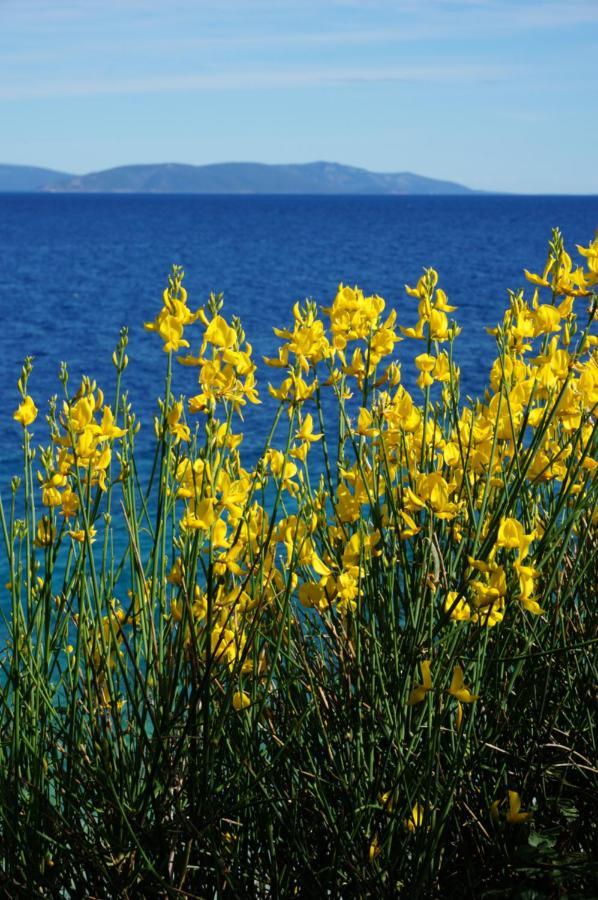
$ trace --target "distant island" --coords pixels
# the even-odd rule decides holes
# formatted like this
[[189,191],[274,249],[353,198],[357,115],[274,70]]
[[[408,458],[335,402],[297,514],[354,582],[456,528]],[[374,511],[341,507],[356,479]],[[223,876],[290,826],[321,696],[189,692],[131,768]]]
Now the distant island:
[[480,193],[458,183],[431,178],[406,172],[378,173],[359,168],[328,162],[281,165],[233,162],[197,166],[171,163],[123,166],[83,175],[76,175],[42,168],[14,165],[0,165],[0,192],[123,193],[232,194],[367,194],[390,195],[454,195]]

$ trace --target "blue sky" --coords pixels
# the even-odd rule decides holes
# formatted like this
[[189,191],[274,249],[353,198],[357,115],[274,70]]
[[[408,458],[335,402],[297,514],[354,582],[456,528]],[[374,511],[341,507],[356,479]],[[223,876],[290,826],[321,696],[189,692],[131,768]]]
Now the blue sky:
[[198,164],[222,161],[302,162],[325,159],[382,171],[406,171],[459,181],[476,188],[533,193],[598,193],[598,0],[217,0],[0,0],[0,162],[43,165],[79,174],[125,163],[172,161]]

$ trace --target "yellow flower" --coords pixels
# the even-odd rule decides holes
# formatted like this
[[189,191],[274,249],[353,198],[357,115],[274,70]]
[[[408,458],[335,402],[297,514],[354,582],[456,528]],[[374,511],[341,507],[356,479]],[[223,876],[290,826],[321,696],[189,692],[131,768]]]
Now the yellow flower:
[[428,353],[422,353],[415,358],[415,362],[416,366],[420,372],[432,372],[436,364],[436,358]]
[[328,577],[331,573],[330,569],[321,559],[315,552],[311,552],[309,562],[317,574],[322,577]]
[[299,430],[298,431],[295,436],[295,440],[298,440],[310,443],[318,441],[322,438],[323,434],[313,434],[313,419],[311,414],[307,414],[304,419]]
[[547,276],[552,266],[550,264],[545,270],[544,274],[541,276],[530,272],[526,269],[524,269],[524,274],[527,280],[531,283],[540,286],[545,287],[549,287],[550,285],[549,281],[547,280]]
[[360,407],[356,432],[363,436],[376,437],[379,432],[377,428],[373,427],[373,415],[369,410],[363,407]]
[[248,478],[243,478],[236,480],[232,480],[227,472],[221,472],[218,481],[217,489],[221,492],[219,501],[222,507],[228,511],[233,518],[241,518],[243,511],[251,485]]
[[323,584],[307,582],[300,586],[299,591],[299,599],[302,605],[307,608],[314,608],[323,611],[329,605]]
[[451,312],[456,310],[458,308],[455,306],[449,305],[447,296],[443,289],[437,288],[435,295],[434,306],[435,308],[444,312]]
[[578,252],[586,258],[588,269],[587,280],[588,284],[594,284],[598,282],[598,234],[595,239],[591,242],[587,248],[576,244]]
[[[58,489],[66,486],[67,482],[66,476],[60,473],[54,473],[48,480],[42,483],[42,504],[46,506],[53,507],[61,505],[62,501],[61,495]],[[40,477],[38,473],[38,478]]]
[[102,421],[100,425],[93,428],[100,442],[106,440],[110,440],[119,438],[125,435],[125,430],[115,425],[114,416],[110,407],[106,405],[103,410]]
[[414,832],[415,830],[423,825],[425,814],[425,808],[417,802],[413,807],[410,818],[405,823],[407,828],[410,832]]
[[[523,270],[528,281],[541,287],[550,287],[557,294],[562,294],[574,296],[584,296],[590,293],[589,289],[596,279],[592,269],[592,257],[596,254],[591,244],[589,248],[578,247],[579,252],[583,255],[588,257],[589,269],[588,278],[581,267],[573,270],[571,258],[567,252],[563,251],[558,258],[551,254],[542,276]],[[549,274],[552,275],[552,280],[548,279]]]
[[235,632],[230,629],[220,625],[215,625],[212,631],[211,644],[211,651],[214,661],[220,664],[225,664],[231,667],[234,663],[237,656],[238,649],[237,644],[241,643],[241,636],[236,638]]
[[48,517],[44,515],[37,525],[35,541],[34,542],[37,547],[46,547],[51,545],[55,537],[56,532],[54,526]]
[[381,850],[380,845],[380,841],[377,833],[373,838],[370,844],[368,853],[369,861],[372,862],[375,860],[380,853]]
[[519,550],[519,559],[522,560],[527,554],[531,543],[535,537],[535,533],[525,534],[523,526],[515,518],[502,518],[500,524],[496,542],[496,546]]
[[417,475],[415,495],[409,488],[406,492],[411,500],[419,503],[423,501],[428,503],[438,518],[449,520],[453,518],[458,514],[460,505],[449,500],[450,495],[455,489],[455,485],[447,483],[439,472],[434,472],[427,474]]
[[274,449],[269,449],[265,455],[266,462],[269,466],[273,476],[282,479],[283,487],[290,493],[294,494],[297,489],[297,484],[291,480],[297,475],[298,470],[296,465],[288,460],[282,452]]
[[384,411],[384,417],[390,430],[402,430],[409,433],[414,433],[419,426],[421,421],[421,413],[414,403],[410,394],[400,385],[391,403]]
[[417,534],[421,531],[421,528],[406,511],[402,510],[398,513],[405,523],[407,527],[400,530],[400,536],[403,541]]
[[557,308],[551,305],[543,304],[537,307],[533,313],[534,331],[534,337],[541,335],[546,334],[560,330],[560,323],[561,317]]
[[412,288],[405,284],[405,290],[408,295],[417,299],[421,299],[431,295],[438,282],[438,273],[432,268],[424,269],[424,274],[418,280],[416,288]]
[[235,691],[232,696],[232,703],[233,707],[236,711],[240,711],[247,708],[251,705],[251,699],[248,694],[242,691]]
[[166,352],[177,351],[182,347],[189,347],[189,342],[183,338],[184,324],[182,320],[175,315],[171,314],[165,306],[160,312],[154,322],[149,323],[145,323],[144,327],[148,330],[157,332],[163,340],[163,350]]
[[[84,529],[80,529],[78,530],[72,530],[67,532],[71,539],[80,543],[83,543],[85,540],[86,533]],[[90,526],[88,534],[90,543],[94,542],[96,535],[96,530],[94,526]]]
[[344,350],[349,340],[366,339],[377,330],[380,315],[385,307],[385,302],[381,297],[374,295],[366,297],[358,287],[352,288],[340,284],[334,301],[331,307],[322,311],[329,314],[334,347],[339,350]]
[[225,319],[221,316],[217,314],[212,320],[206,330],[204,337],[204,341],[222,349],[228,349],[233,347],[237,340],[237,335],[234,328],[228,325]]
[[206,498],[198,502],[191,504],[181,521],[181,527],[185,529],[196,530],[203,530],[208,531],[215,520],[214,503],[213,499]]
[[184,329],[180,320],[170,315],[166,315],[160,319],[157,329],[164,342],[163,348],[165,352],[173,351],[177,351],[182,347],[189,347],[189,342],[182,337]]
[[470,584],[473,594],[472,603],[476,610],[471,620],[475,622],[481,621],[486,627],[492,627],[501,622],[504,616],[505,600],[504,600],[507,590],[506,575],[503,567],[490,562],[486,563],[468,556],[468,561],[471,566],[485,575],[485,580],[472,580]]
[[289,455],[295,459],[297,459],[302,462],[306,461],[311,445],[307,442],[306,442],[294,447],[289,451]]
[[532,812],[521,812],[521,803],[520,796],[517,792],[509,790],[508,792],[509,802],[509,809],[506,815],[506,821],[510,824],[520,824],[529,820],[532,816]]
[[380,794],[377,801],[381,804],[385,811],[389,813],[392,812],[394,806],[393,795],[392,791],[387,791]]
[[337,601],[337,608],[341,616],[350,612],[355,612],[357,605],[356,599],[358,594],[358,590],[357,567],[351,567],[350,571],[344,571],[337,577],[336,584],[338,594]]
[[179,421],[183,411],[183,405],[182,401],[176,401],[167,416],[167,422],[170,433],[174,436],[175,444],[181,441],[188,442],[190,439],[190,427]]
[[454,591],[449,591],[444,602],[444,611],[449,614],[451,619],[455,621],[468,621],[471,617],[471,608],[468,602],[464,598],[458,599],[458,592]]
[[317,387],[317,383],[313,382],[310,386],[304,379],[293,373],[283,381],[279,389],[276,389],[269,385],[269,393],[274,397],[282,401],[287,400],[293,403],[301,403],[311,398]]
[[61,505],[61,515],[66,518],[74,517],[79,509],[79,501],[77,495],[67,486],[62,495],[58,494]]
[[184,570],[182,560],[178,557],[174,563],[167,578],[167,582],[177,586],[182,586],[184,579]]
[[324,324],[317,317],[317,312],[313,301],[308,301],[304,310],[297,302],[293,308],[294,330],[274,328],[275,334],[289,341],[280,347],[278,360],[264,357],[266,364],[277,367],[287,367],[289,360],[289,353],[294,354],[300,367],[304,371],[308,371],[311,364],[315,365],[322,360],[333,356],[334,352],[326,336]]
[[424,340],[424,331],[423,331],[426,320],[420,318],[417,322],[415,327],[408,327],[400,326],[400,329],[403,335],[407,337],[420,340]]
[[448,690],[449,693],[462,703],[471,703],[479,699],[479,695],[473,695],[470,690],[465,684],[462,668],[459,665],[454,668],[451,684]]
[[429,320],[430,336],[433,340],[444,342],[449,339],[448,319],[445,313],[436,309],[432,309]]
[[[448,355],[443,351],[437,358],[433,373],[435,381],[446,383],[450,382],[451,378],[451,367]],[[460,371],[459,367],[453,366],[452,375],[455,380],[459,379]]]
[[431,675],[431,660],[425,660],[421,662],[420,666],[422,677],[422,683],[415,686],[409,694],[408,703],[409,706],[417,704],[423,701],[428,691],[432,690],[433,686]]
[[514,568],[518,575],[520,591],[519,600],[526,609],[536,615],[542,615],[544,611],[533,597],[535,586],[535,581],[539,576],[538,570],[532,567],[523,565],[518,561],[514,562]]
[[345,567],[355,566],[359,566],[362,553],[364,559],[371,558],[372,554],[379,555],[375,549],[380,540],[380,531],[377,530],[366,536],[359,531],[352,535],[343,552],[342,560]]
[[26,427],[34,422],[38,414],[38,410],[31,396],[26,395],[16,411],[15,411],[12,418],[19,422],[24,427]]

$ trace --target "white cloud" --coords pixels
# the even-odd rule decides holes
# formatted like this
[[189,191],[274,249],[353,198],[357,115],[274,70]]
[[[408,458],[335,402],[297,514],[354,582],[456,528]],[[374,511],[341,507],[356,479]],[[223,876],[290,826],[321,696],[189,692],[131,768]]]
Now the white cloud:
[[[239,22],[256,21],[264,12],[270,21],[275,13],[279,23],[285,15],[300,14],[310,7],[320,21],[328,10],[334,19],[344,9],[353,13],[376,13],[390,25],[406,15],[410,24],[431,25],[439,14],[447,25],[460,10],[470,16],[470,21],[460,21],[466,27],[475,21],[492,25],[548,28],[598,22],[598,3],[594,0],[169,0],[96,0],[0,0],[0,21],[6,26],[26,22],[32,25],[56,22],[63,24],[88,22],[95,18],[125,20],[129,17],[155,16],[174,25],[183,16],[192,16],[195,21],[224,22],[230,29],[231,22],[225,15],[235,13]],[[362,22],[355,19],[355,32],[359,33]]]
[[213,90],[277,89],[299,87],[317,87],[322,85],[389,82],[454,83],[488,80],[503,80],[515,78],[520,70],[510,65],[460,64],[387,66],[378,68],[354,67],[350,68],[334,67],[323,69],[302,68],[295,70],[230,71],[193,74],[155,75],[125,78],[108,78],[44,81],[9,85],[5,80],[0,80],[0,100],[9,101],[122,94],[165,93]]

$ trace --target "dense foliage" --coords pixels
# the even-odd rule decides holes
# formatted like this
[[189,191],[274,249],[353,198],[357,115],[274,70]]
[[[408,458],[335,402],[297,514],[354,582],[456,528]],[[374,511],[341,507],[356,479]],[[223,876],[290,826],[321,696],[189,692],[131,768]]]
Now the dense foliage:
[[[116,392],[112,405],[90,378],[71,394],[66,367],[60,370],[64,396],[48,406],[49,444],[33,449],[40,417],[28,389],[29,359],[19,382],[25,469],[0,509],[8,577],[8,639],[0,661],[0,869],[8,896],[120,897],[591,896],[597,890],[591,861],[596,848],[596,599],[598,338],[592,333],[598,280],[598,240],[579,249],[583,265],[576,268],[555,231],[543,275],[526,274],[533,294],[512,293],[503,321],[494,330],[497,352],[483,397],[460,400],[457,358],[459,328],[433,268],[408,290],[418,320],[402,327],[382,299],[342,285],[329,308],[296,304],[289,327],[279,328],[281,380],[270,388],[273,428],[255,467],[243,467],[242,409],[259,401],[252,351],[239,321],[224,318],[221,296],[192,312],[179,268],[173,268],[157,318],[146,326],[161,340],[166,360],[166,389],[155,420],[156,450],[151,476],[143,484],[135,454],[136,418],[121,387],[128,339],[124,331],[114,356]],[[196,368],[199,391],[187,400],[175,391],[174,362]],[[402,384],[399,358],[416,363],[417,399]]]

